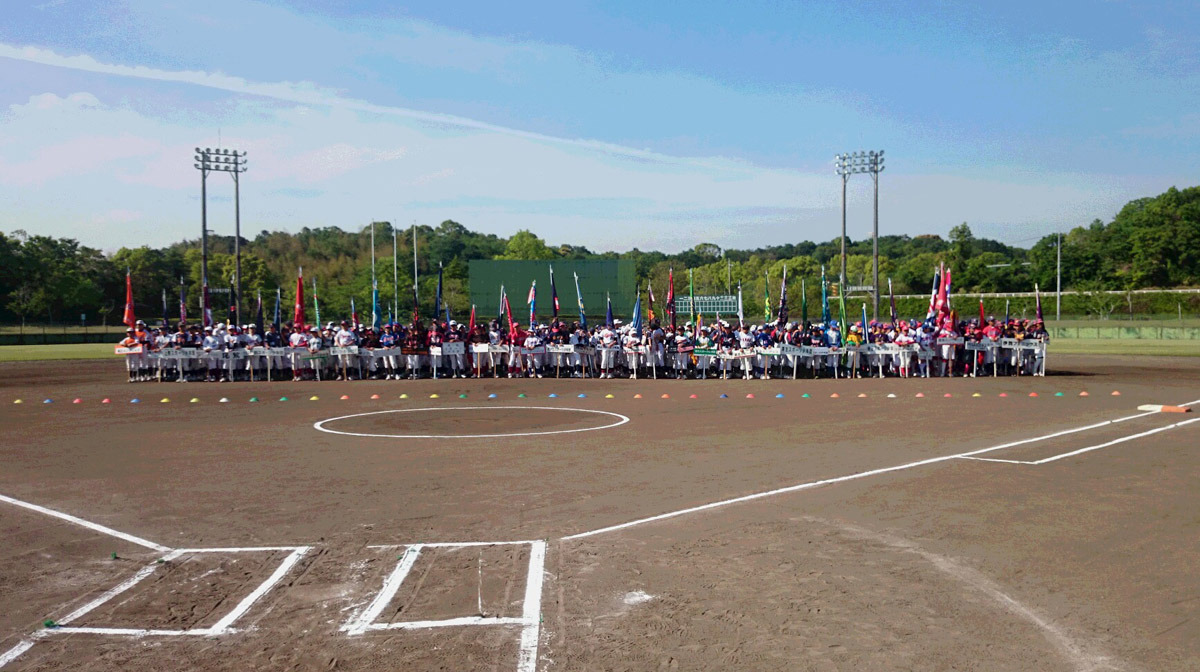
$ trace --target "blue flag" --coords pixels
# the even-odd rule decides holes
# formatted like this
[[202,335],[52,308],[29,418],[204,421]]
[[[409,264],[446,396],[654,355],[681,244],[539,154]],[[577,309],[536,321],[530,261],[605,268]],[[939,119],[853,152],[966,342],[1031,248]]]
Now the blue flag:
[[867,342],[868,325],[867,316],[866,304],[864,302],[862,305],[862,313],[863,335],[863,343],[866,344]]
[[585,329],[587,328],[585,309],[581,293],[578,275],[576,272],[574,276],[577,295],[577,301],[580,318],[580,326]]
[[640,294],[640,290],[637,295],[633,309],[632,327],[635,334],[640,334],[642,329],[641,303]]
[[277,288],[276,301],[273,319],[273,325],[278,330],[281,325],[281,288]]
[[379,303],[379,293],[377,283],[373,285],[372,296],[373,307],[372,310],[372,326],[377,332],[381,327],[381,315]]

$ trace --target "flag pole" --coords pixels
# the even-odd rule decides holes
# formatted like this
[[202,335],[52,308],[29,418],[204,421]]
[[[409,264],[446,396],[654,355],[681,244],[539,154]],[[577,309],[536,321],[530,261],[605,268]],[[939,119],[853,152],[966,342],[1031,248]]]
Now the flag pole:
[[398,319],[399,314],[398,309],[398,248],[396,231],[395,226],[392,226],[393,236],[393,299],[394,309],[393,313],[394,319]]

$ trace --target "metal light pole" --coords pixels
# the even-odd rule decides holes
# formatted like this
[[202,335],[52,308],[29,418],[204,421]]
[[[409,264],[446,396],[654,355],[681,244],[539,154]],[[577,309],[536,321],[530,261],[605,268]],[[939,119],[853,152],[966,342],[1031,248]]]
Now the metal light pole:
[[[229,173],[234,181],[235,189],[235,269],[234,288],[235,294],[233,302],[236,312],[234,319],[240,324],[241,267],[240,260],[240,174],[246,171],[246,153],[237,150],[204,148],[195,147],[194,167],[202,172],[202,258],[201,281],[203,286],[207,286],[208,278],[207,226],[206,181],[209,173],[215,171]],[[201,305],[202,313],[205,307]]]
[[846,224],[847,210],[846,203],[847,185],[850,175],[857,173],[868,173],[872,176],[874,188],[873,260],[873,287],[872,287],[874,319],[878,319],[880,298],[879,285],[878,216],[878,174],[884,170],[884,150],[875,151],[871,150],[835,155],[835,171],[842,179],[842,219],[840,291],[845,293],[846,273]]

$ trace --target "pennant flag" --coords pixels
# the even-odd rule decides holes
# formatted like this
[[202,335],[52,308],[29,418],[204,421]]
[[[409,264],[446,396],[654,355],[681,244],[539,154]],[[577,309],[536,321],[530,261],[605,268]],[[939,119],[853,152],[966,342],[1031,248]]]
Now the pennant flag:
[[822,264],[821,271],[821,292],[822,314],[822,322],[826,325],[830,324],[831,316],[828,301],[828,284],[825,272],[825,268]]
[[413,301],[412,314],[412,324],[415,325],[420,322],[419,317],[418,294],[417,285],[414,283],[412,290]]
[[941,322],[948,311],[947,300],[947,291],[948,279],[946,276],[944,266],[942,266],[939,273],[941,281],[937,289],[937,291],[933,314],[937,321]]
[[979,324],[981,328],[986,325],[985,313],[984,306],[983,297],[984,296],[980,295],[979,300]]
[[552,264],[549,268],[550,274],[550,279],[552,298],[552,305],[553,317],[557,320],[560,308],[558,295],[557,294]]
[[435,298],[435,305],[434,316],[435,322],[442,315],[443,295],[443,267],[441,262],[439,262],[439,267],[437,288]]
[[655,318],[655,313],[654,308],[655,300],[651,284],[648,278],[647,286],[648,294],[648,298],[647,319],[652,322]]
[[893,291],[891,278],[889,276],[888,280],[890,305],[890,314],[891,322],[894,328],[898,323],[898,316]]
[[1007,325],[1009,321],[1010,317],[1010,313],[1009,308],[1010,304],[1010,300],[1006,299],[1005,313],[1004,320],[1004,324]]
[[202,326],[213,326],[214,322],[214,318],[212,309],[211,298],[207,281],[204,281],[202,285],[202,301],[203,309]]
[[124,324],[132,329],[135,326],[136,320],[134,309],[134,304],[131,280],[131,273],[129,268],[127,268],[126,283],[126,296],[123,319]]
[[672,332],[676,330],[677,322],[675,304],[675,296],[673,280],[673,268],[669,268],[669,284],[665,310],[668,316]]
[[839,326],[842,333],[843,341],[848,330],[847,317],[845,302],[845,286],[839,283],[838,289],[839,307]]
[[313,279],[313,289],[314,311],[316,323],[319,328],[321,320],[320,318],[318,296],[317,289],[317,283],[315,277]]
[[635,334],[640,334],[642,329],[641,302],[640,291],[638,291],[633,310],[632,327]]
[[162,291],[162,309],[163,313],[162,324],[163,327],[169,327],[169,320],[168,309],[167,296],[165,288]]
[[771,321],[771,312],[769,292],[769,271],[764,271],[764,325]]
[[536,320],[536,279],[532,281],[530,290],[527,299],[527,303],[529,306],[529,326],[532,327]]
[[505,313],[508,319],[509,327],[510,341],[514,339],[516,334],[515,324],[512,317],[510,302],[506,294],[502,297]]
[[606,295],[607,306],[606,313],[606,326],[611,328],[615,325],[615,321],[613,315],[611,303],[611,295]]
[[277,288],[275,308],[273,319],[273,324],[277,330],[281,327],[281,288]]
[[352,295],[350,298],[351,324],[351,328],[353,329],[357,327],[359,320],[356,309],[355,304],[354,298]]
[[302,267],[298,271],[298,275],[295,293],[295,297],[293,321],[294,325],[297,329],[301,329],[306,321],[304,295],[304,288],[302,272]]
[[801,309],[802,325],[808,323],[808,314],[807,297],[805,280],[802,276],[802,300]]
[[689,293],[690,315],[690,321],[695,325],[698,319],[696,308],[695,295],[694,293],[693,270],[689,268],[688,272],[689,276]]
[[227,324],[235,324],[237,316],[236,294],[232,284],[229,288],[229,306],[227,318]]
[[787,297],[787,268],[785,264],[783,270],[783,274],[781,282],[780,298],[777,317],[777,323],[782,326],[786,324],[788,319],[789,313]]
[[255,321],[256,329],[260,338],[265,334],[264,307],[261,295],[261,290],[258,290],[257,295],[257,307]]
[[925,319],[928,320],[936,315],[936,310],[937,296],[940,285],[940,275],[937,267],[935,265],[934,270],[934,275],[929,304],[926,317]]
[[471,308],[468,329],[468,340],[475,330],[476,314],[476,309],[474,303]]
[[945,271],[945,308],[947,312],[951,312],[953,310],[952,305],[952,276],[950,268],[946,268]]
[[372,296],[372,328],[378,332],[381,328],[381,312],[379,302],[379,292],[377,283],[373,283]]
[[868,341],[868,320],[866,308],[866,304],[864,302],[862,305],[862,318],[863,334],[862,332],[863,339],[862,343],[867,345]]
[[184,279],[181,275],[180,280],[179,313],[180,317],[180,322],[186,322],[187,318],[186,295],[186,286],[184,282]]
[[1036,313],[1037,319],[1040,321],[1044,320],[1043,313],[1042,304],[1040,296],[1040,289],[1037,283],[1035,283],[1035,291]]
[[498,307],[497,318],[497,323],[503,323],[505,311],[505,300],[506,294],[505,287],[502,283],[500,290],[500,298]]
[[585,330],[587,326],[585,308],[580,289],[579,280],[577,273],[575,273],[574,276],[577,293],[577,301],[580,318],[580,324]]

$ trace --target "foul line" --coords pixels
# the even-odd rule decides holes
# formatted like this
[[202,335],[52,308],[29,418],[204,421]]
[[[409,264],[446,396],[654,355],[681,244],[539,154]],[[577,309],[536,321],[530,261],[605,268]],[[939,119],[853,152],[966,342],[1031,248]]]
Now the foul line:
[[1008,460],[993,458],[963,457],[966,459],[1024,465],[1040,465],[1108,447],[1183,426],[1200,421],[1200,417],[1184,421],[1119,438],[1102,443],[1034,461]]
[[173,550],[168,547],[95,523],[77,517],[72,515],[34,504],[15,499],[0,493],[0,501],[60,519],[92,530],[103,534],[122,539],[131,543],[162,552],[167,552]]
[[[1153,413],[1141,413],[1035,437],[1011,442],[977,450],[931,458],[894,466],[876,469],[789,486],[772,490],[714,502],[593,530],[562,537],[563,541],[577,539],[615,531],[684,515],[811,488],[884,474],[951,460],[958,459],[1041,441],[1097,428],[1152,414]],[[1200,403],[1198,400],[1182,406]]]

